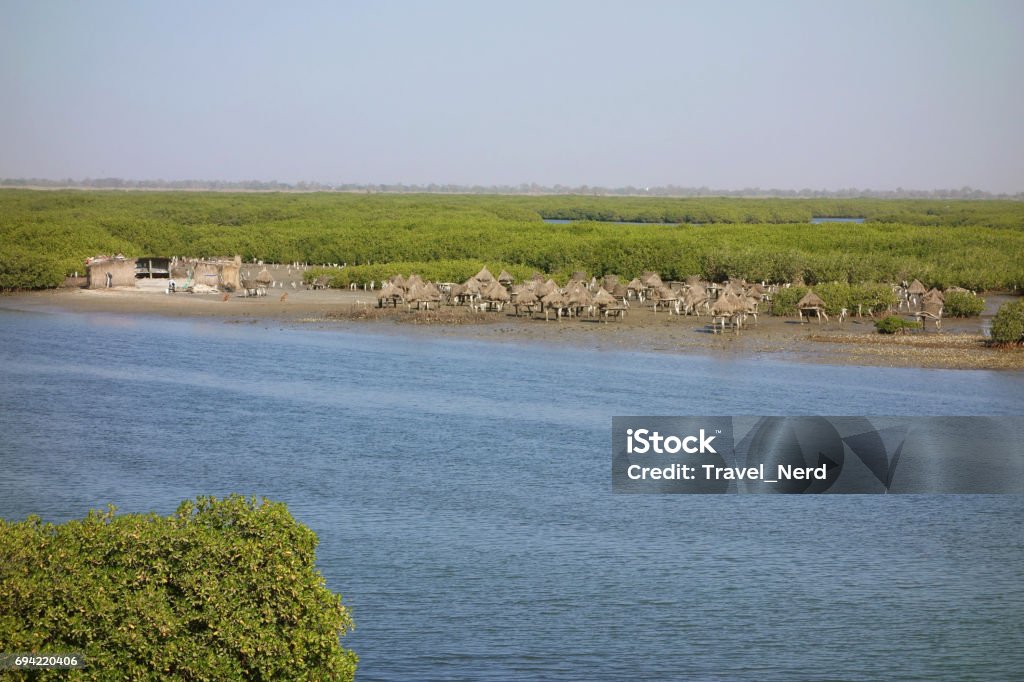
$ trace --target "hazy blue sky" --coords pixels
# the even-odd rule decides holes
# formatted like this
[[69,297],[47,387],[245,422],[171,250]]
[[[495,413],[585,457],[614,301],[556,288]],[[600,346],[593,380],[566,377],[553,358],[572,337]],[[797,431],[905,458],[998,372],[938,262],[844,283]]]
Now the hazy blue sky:
[[195,2],[0,0],[0,177],[98,177],[396,183],[659,185],[783,188],[978,188],[999,192],[1024,192],[1024,2],[865,1],[843,2],[557,2]]

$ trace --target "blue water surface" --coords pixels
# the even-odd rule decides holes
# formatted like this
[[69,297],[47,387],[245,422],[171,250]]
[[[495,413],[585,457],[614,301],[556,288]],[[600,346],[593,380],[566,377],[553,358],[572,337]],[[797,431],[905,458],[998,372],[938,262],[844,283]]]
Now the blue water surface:
[[995,415],[1024,413],[1024,377],[1021,373],[846,367],[683,355],[635,353],[449,339],[413,334],[107,315],[0,311],[0,516],[17,520],[33,513],[58,523],[114,502],[121,511],[170,513],[184,498],[238,492],[282,501],[319,535],[318,566],[352,611],[358,628],[343,641],[360,655],[358,680],[657,679],[733,680],[1013,679],[1024,667],[1024,500],[1018,496],[613,496],[610,483],[610,431],[612,415],[653,414]]

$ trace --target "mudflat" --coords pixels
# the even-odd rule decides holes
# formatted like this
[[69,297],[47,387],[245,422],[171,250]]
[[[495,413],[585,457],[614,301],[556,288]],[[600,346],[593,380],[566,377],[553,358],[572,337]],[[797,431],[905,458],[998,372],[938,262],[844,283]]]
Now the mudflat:
[[310,325],[319,328],[372,329],[376,332],[499,341],[511,343],[555,343],[607,350],[627,350],[743,356],[773,355],[783,359],[828,364],[963,369],[1024,370],[1024,351],[1020,348],[993,348],[986,345],[984,330],[1001,303],[1016,297],[1003,294],[986,294],[987,308],[980,318],[943,319],[941,333],[932,328],[903,335],[879,335],[869,317],[819,323],[762,314],[738,332],[713,333],[708,316],[678,316],[634,302],[624,317],[607,320],[587,317],[544,320],[543,314],[517,316],[511,306],[496,312],[477,312],[465,307],[443,306],[437,309],[378,308],[374,291],[274,289],[265,297],[246,297],[236,293],[203,294],[167,293],[156,281],[134,288],[102,290],[66,289],[11,294],[0,297],[0,307],[23,310],[61,310],[70,312],[215,318],[231,324]]

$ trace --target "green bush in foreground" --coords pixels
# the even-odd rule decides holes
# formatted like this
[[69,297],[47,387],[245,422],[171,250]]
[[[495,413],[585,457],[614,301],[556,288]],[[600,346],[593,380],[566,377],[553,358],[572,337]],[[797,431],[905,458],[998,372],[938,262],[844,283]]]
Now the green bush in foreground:
[[316,534],[293,519],[284,504],[232,496],[222,500],[202,497],[183,503],[170,517],[91,511],[87,518],[53,526],[32,516],[20,523],[0,522],[0,652],[84,653],[86,668],[68,675],[74,679],[158,680],[172,677],[193,680],[354,679],[357,655],[340,647],[339,637],[354,625],[339,596],[329,591],[314,564]]
[[983,312],[985,305],[985,299],[968,292],[952,291],[945,294],[945,298],[943,310],[943,314],[950,317],[975,317],[979,315]]
[[920,323],[906,320],[896,316],[889,316],[874,322],[875,326],[878,332],[882,334],[892,334],[903,333],[907,330],[916,329],[920,327]]
[[1017,344],[1024,343],[1024,301],[1007,302],[1001,306],[993,319],[990,332],[992,342],[999,344]]

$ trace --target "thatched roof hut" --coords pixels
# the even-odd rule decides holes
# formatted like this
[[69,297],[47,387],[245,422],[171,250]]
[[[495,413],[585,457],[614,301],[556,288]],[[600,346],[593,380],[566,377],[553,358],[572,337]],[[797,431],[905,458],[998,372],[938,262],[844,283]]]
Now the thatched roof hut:
[[423,279],[417,274],[413,273],[406,280],[406,290],[411,289],[415,287],[423,286],[425,283]]
[[509,273],[503,269],[498,276],[497,281],[506,287],[511,285],[514,281],[514,277]]
[[573,272],[570,278],[570,282],[587,282],[589,279],[588,275],[584,272],[580,271],[575,271],[577,272]]
[[510,296],[507,290],[499,282],[492,280],[490,284],[483,289],[482,294],[484,300],[495,302],[506,302],[510,300]]
[[593,304],[593,298],[585,286],[578,285],[568,287],[565,296],[565,300],[567,305],[575,307],[585,307]]
[[531,276],[531,281],[536,282],[545,282],[545,277],[541,272],[537,271]]
[[699,286],[703,287],[703,284],[701,276],[696,274],[688,276],[685,280],[685,283],[690,286]]
[[689,308],[693,308],[703,303],[708,300],[708,296],[706,290],[698,284],[699,285],[690,286],[683,295],[683,303]]
[[735,280],[730,280],[726,285],[722,293],[724,295],[731,295],[739,298],[745,294],[744,286]]
[[262,285],[270,285],[273,281],[273,277],[265,267],[255,278],[256,282]]
[[116,287],[134,287],[136,283],[136,259],[131,259],[120,255],[111,257],[101,256],[87,260],[86,267],[87,288],[98,289]]
[[663,286],[663,282],[657,272],[651,271],[647,271],[642,274],[639,280],[646,288],[654,289]]
[[556,289],[543,296],[540,300],[545,306],[552,307],[560,307],[565,305],[565,299],[561,291]]
[[611,295],[620,300],[627,298],[629,291],[624,284],[618,282],[611,291]]
[[439,288],[432,282],[426,282],[422,287],[421,295],[425,298],[422,299],[433,302],[438,302],[442,300],[443,296]]
[[665,286],[659,286],[651,292],[651,297],[658,300],[669,301],[678,300],[679,296],[675,291]]
[[801,310],[824,310],[826,306],[825,302],[810,289],[798,302],[796,307]]
[[513,286],[510,294],[511,298],[514,303],[520,305],[527,305],[535,303],[539,300],[533,288],[526,284]]
[[546,281],[541,283],[534,288],[536,295],[543,300],[544,297],[553,292],[559,290],[559,288],[552,278]]
[[920,295],[925,294],[927,290],[924,286],[918,279],[914,279],[907,289],[907,293],[911,295]]
[[922,302],[925,303],[931,301],[938,301],[944,303],[944,296],[942,292],[936,288],[932,287],[927,293],[922,296]]
[[405,292],[392,282],[389,281],[384,284],[377,295],[378,303],[381,305],[388,301],[395,303],[400,300],[404,300],[405,296]]
[[485,265],[472,279],[474,279],[482,284],[490,283],[496,280]]
[[615,297],[604,288],[599,288],[593,297],[592,303],[602,307],[606,307],[612,305],[616,305],[618,302]]
[[717,316],[731,316],[743,311],[743,306],[739,299],[730,293],[726,293],[718,298],[711,307],[711,314]]
[[629,291],[642,291],[645,287],[643,283],[637,278],[633,278],[626,286]]

